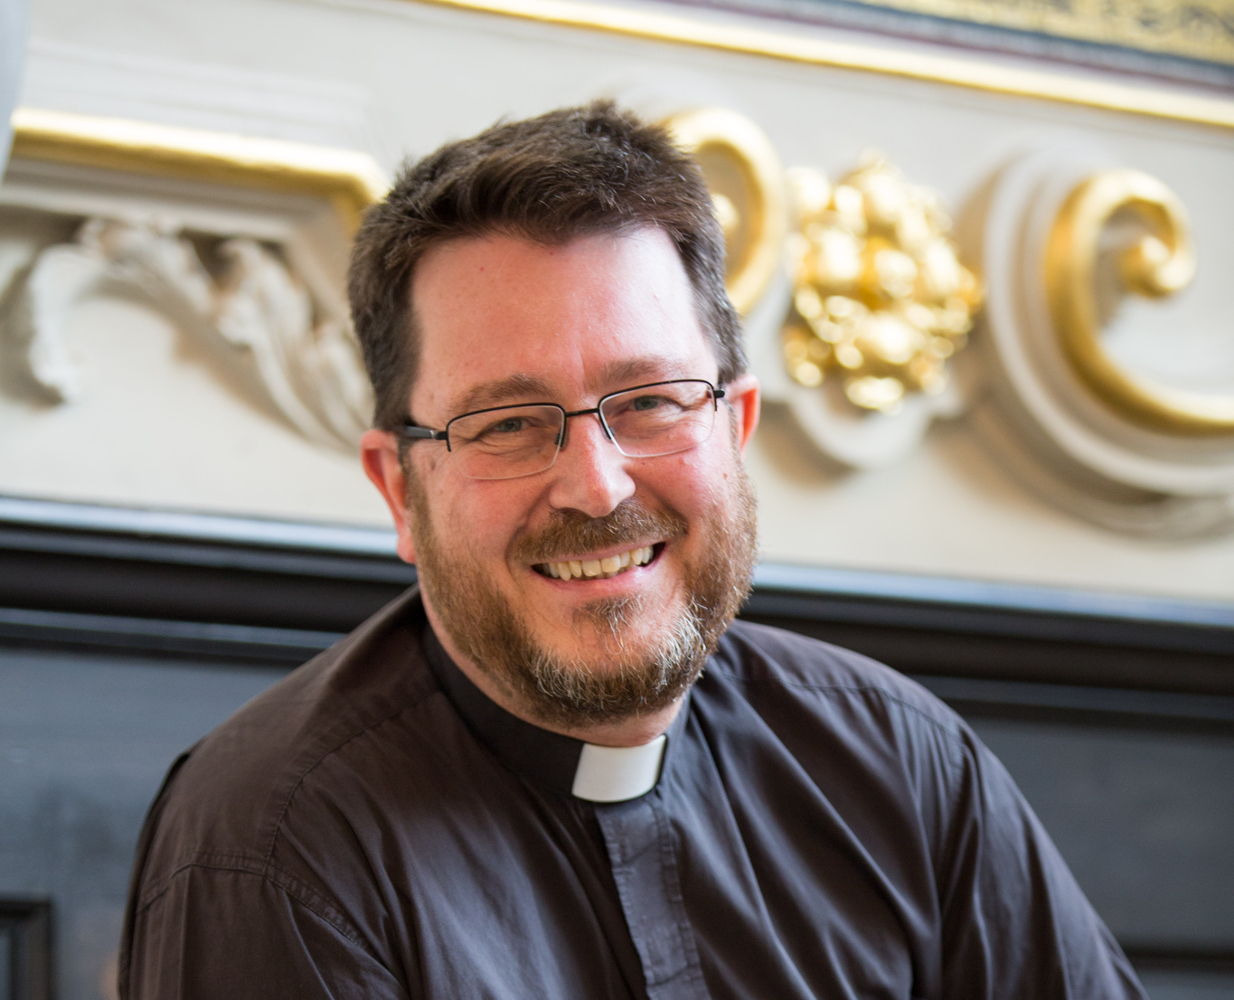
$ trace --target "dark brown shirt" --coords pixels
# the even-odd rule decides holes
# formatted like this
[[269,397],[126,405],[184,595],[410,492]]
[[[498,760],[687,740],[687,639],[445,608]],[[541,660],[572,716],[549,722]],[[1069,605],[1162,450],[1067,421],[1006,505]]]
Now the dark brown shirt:
[[599,806],[569,794],[582,744],[519,721],[485,698],[440,651],[414,591],[243,708],[177,762],[152,808],[140,842],[120,959],[121,996],[135,1000],[250,997],[584,1000],[805,1000],[809,998],[935,998],[1016,1000],[1142,998],[1131,970],[1002,767],[953,713],[907,679],[860,656],[785,632],[739,623],[729,630],[670,732],[661,776],[654,790],[629,802]]

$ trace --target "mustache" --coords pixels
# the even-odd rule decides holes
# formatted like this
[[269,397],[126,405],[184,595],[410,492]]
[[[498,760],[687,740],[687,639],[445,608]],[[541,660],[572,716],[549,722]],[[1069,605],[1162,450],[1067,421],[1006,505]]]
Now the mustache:
[[653,510],[637,499],[631,498],[624,501],[610,513],[600,518],[592,518],[575,510],[554,511],[549,523],[534,533],[522,536],[513,544],[512,555],[518,561],[533,563],[558,561],[566,557],[626,543],[632,548],[652,538],[663,540],[683,537],[687,532],[687,520],[673,508]]

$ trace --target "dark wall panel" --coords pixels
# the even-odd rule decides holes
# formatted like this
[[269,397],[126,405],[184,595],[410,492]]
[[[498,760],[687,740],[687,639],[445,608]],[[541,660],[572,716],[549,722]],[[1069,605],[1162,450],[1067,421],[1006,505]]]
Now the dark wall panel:
[[1069,863],[1088,896],[1124,946],[1134,949],[1172,947],[1195,953],[1234,954],[1234,736],[1138,730],[1099,726],[972,718],[979,736],[1005,763]]
[[147,808],[174,756],[283,674],[280,670],[90,657],[0,649],[0,898],[45,898],[53,900],[59,1000],[90,1000],[110,996],[103,978],[112,974],[134,846]]

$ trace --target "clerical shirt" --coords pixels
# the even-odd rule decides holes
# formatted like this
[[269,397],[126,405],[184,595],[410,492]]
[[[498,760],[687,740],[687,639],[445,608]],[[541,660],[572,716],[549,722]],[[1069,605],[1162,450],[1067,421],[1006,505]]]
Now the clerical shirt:
[[[152,807],[139,844],[120,958],[121,995],[132,1000],[291,998],[482,1000],[814,1000],[848,998],[1011,1000],[1143,998],[1128,964],[1003,768],[955,714],[907,679],[858,655],[783,631],[738,622],[726,633],[652,760],[590,785],[587,745],[522,722],[486,698],[449,659],[432,633],[414,589],[329,650],[251,702],[177,761]],[[623,801],[595,801],[575,791],[607,787]]]

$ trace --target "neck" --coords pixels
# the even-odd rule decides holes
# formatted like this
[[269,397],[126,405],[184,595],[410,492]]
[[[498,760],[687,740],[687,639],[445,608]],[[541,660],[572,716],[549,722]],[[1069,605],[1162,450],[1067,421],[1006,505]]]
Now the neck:
[[537,727],[595,745],[615,747],[632,747],[647,744],[666,731],[682,707],[684,695],[663,708],[637,715],[576,726],[565,725],[545,718],[506,684],[462,654],[426,600],[425,607],[429,621],[442,647],[467,678],[487,697],[507,712]]

